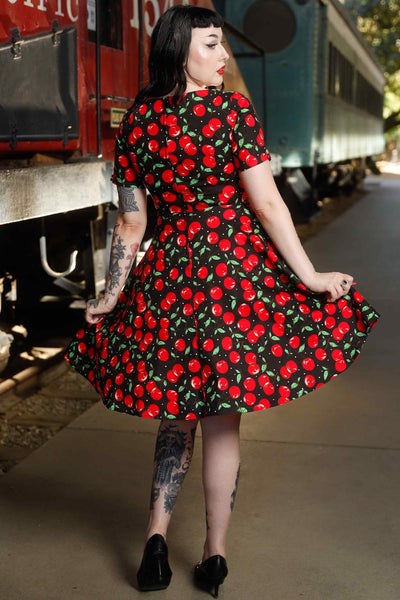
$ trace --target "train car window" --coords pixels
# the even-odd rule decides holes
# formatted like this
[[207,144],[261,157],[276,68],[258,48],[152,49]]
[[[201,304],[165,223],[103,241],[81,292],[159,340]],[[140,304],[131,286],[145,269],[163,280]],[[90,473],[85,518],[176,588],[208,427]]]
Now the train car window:
[[331,43],[329,43],[328,85],[328,93],[333,96],[339,97],[346,102],[353,103],[354,99],[354,68],[350,61]]
[[[297,28],[295,16],[292,10],[286,3],[281,0],[258,0],[249,7],[244,17],[243,28],[245,34],[267,53],[279,52],[288,46],[292,41],[296,33]],[[279,27],[275,26],[279,22]]]
[[[121,50],[123,49],[122,22],[122,11],[121,0],[97,0],[100,7],[100,39],[101,45]],[[87,0],[88,22],[89,41],[96,43],[96,0]]]
[[339,98],[347,103],[355,105],[360,109],[380,118],[382,117],[383,103],[383,95],[370,84],[365,78],[337,48],[330,41],[329,45],[328,62],[328,91],[329,95]]

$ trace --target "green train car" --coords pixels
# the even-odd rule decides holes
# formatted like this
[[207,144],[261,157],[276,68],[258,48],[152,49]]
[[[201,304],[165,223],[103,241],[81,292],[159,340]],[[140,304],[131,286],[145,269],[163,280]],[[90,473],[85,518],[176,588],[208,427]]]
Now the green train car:
[[[227,21],[226,33],[232,50],[260,117],[264,123],[268,146],[271,152],[281,156],[281,164],[287,175],[301,171],[312,186],[318,188],[319,196],[327,194],[329,186],[351,185],[364,175],[365,166],[384,150],[382,110],[385,76],[376,58],[360,34],[345,8],[338,0],[218,0],[213,3]],[[303,188],[299,176],[298,189]]]

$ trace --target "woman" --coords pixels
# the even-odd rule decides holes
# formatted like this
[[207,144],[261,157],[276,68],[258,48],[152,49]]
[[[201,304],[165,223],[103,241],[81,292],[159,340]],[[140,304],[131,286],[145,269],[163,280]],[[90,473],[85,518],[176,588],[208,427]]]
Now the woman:
[[[94,384],[108,408],[143,417],[161,419],[156,445],[150,512],[144,554],[137,577],[140,590],[167,588],[171,578],[166,541],[167,530],[174,504],[191,461],[197,423],[201,422],[203,446],[203,475],[207,532],[201,560],[195,568],[195,584],[216,594],[227,573],[225,540],[239,480],[239,426],[241,414],[283,404],[320,386],[350,365],[357,357],[363,342],[380,315],[356,292],[352,291],[353,276],[343,272],[316,272],[301,245],[287,209],[275,185],[257,116],[249,100],[241,94],[219,90],[228,55],[223,45],[220,15],[204,8],[177,5],[164,13],[154,28],[149,64],[150,80],[122,121],[116,144],[114,180],[118,187],[119,204],[104,298],[87,302],[87,328],[79,331],[65,358]],[[151,194],[157,211],[157,224],[151,244],[139,265],[130,271],[146,228],[146,187]]]

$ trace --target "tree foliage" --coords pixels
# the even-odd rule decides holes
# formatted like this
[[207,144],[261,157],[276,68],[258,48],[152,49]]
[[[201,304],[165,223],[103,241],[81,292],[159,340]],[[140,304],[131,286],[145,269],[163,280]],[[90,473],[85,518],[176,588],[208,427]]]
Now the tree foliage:
[[385,93],[385,107],[384,111],[385,121],[385,131],[389,131],[394,127],[400,127],[400,0],[345,0],[345,5],[366,40],[376,55],[384,71],[387,78]]

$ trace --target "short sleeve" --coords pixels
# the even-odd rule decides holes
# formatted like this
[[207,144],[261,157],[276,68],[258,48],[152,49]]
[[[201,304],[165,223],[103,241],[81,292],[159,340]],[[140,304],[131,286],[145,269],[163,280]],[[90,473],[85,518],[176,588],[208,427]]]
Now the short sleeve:
[[132,131],[133,115],[129,110],[124,116],[121,122],[115,143],[115,151],[114,170],[111,180],[114,184],[131,188],[144,188],[145,186],[142,180],[139,167],[137,163],[136,156],[129,143],[129,137]]
[[271,160],[270,154],[265,145],[263,132],[259,118],[251,102],[242,94],[237,92],[232,95],[232,101],[237,105],[233,107],[237,114],[236,122],[233,129],[232,144],[233,157],[236,168],[241,171],[249,168],[267,160]]

